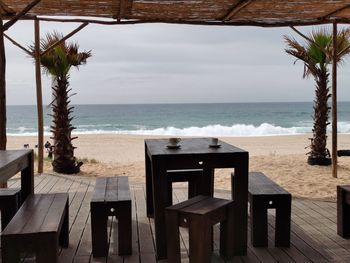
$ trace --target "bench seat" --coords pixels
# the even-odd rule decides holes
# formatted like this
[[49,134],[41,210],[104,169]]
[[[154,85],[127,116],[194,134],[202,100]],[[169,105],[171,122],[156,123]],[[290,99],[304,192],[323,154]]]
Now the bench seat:
[[344,238],[350,238],[350,228],[349,224],[350,220],[350,185],[338,185],[337,188],[337,234]]
[[229,230],[232,230],[233,202],[234,201],[199,195],[198,196],[172,206],[166,208],[165,214],[166,216],[167,238],[167,251],[169,263],[181,263],[179,226],[189,228],[189,263],[195,263],[199,262],[204,263],[211,263],[213,245],[212,241],[213,237],[212,226],[220,222],[220,255],[226,258],[231,258],[233,255],[232,237],[235,235]]
[[249,175],[249,181],[248,200],[250,204],[251,226],[251,239],[253,246],[259,247],[260,246],[268,246],[268,235],[267,214],[267,210],[272,208],[276,209],[275,236],[275,247],[289,247],[290,245],[291,206],[291,194],[285,190],[262,173],[260,172],[251,172]]
[[2,262],[8,262],[15,263],[20,262],[20,252],[35,253],[37,263],[54,263],[58,262],[58,244],[64,247],[68,247],[69,241],[69,235],[68,194],[64,193],[57,193],[55,194],[40,194],[28,196],[21,207],[2,233],[1,235],[2,253]]
[[21,205],[21,189],[13,188],[3,188],[1,189],[0,190],[0,200],[1,222],[1,230],[3,231],[8,224],[16,213]]
[[131,237],[132,233],[131,222],[131,201],[129,185],[127,176],[117,176],[115,177],[98,177],[96,180],[95,190],[90,204],[91,210],[91,223],[92,245],[92,253],[94,257],[107,257],[108,253],[107,224],[108,216],[115,216],[118,221],[118,255],[127,255],[132,253],[132,241]]

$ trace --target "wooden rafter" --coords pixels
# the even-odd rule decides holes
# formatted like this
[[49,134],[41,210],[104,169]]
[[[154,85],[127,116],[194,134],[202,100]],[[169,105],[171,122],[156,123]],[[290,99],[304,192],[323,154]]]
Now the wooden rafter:
[[[74,17],[85,17],[108,18],[114,18],[117,22],[142,23],[166,23],[201,24],[210,25],[222,23],[228,23],[232,26],[238,25],[251,26],[277,27],[282,26],[301,25],[305,25],[325,23],[350,23],[350,2],[343,0],[336,1],[324,0],[287,0],[283,1],[269,0],[258,1],[250,0],[209,0],[202,1],[166,0],[142,0],[133,2],[132,0],[72,0],[66,1],[44,0],[27,14],[30,16],[42,16],[56,18],[61,16]],[[17,12],[31,0],[0,0],[7,4],[10,8]],[[14,16],[3,11],[2,19],[7,19]],[[27,19],[27,15],[20,18]],[[101,24],[110,24],[102,22]]]
[[42,0],[34,0],[34,1],[27,5],[22,11],[18,13],[9,21],[3,25],[3,31],[5,31],[7,30],[13,25],[20,19],[28,13],[26,12],[28,12],[40,2]]
[[240,0],[239,2],[235,4],[223,18],[222,21],[227,21],[231,19],[233,17],[241,10],[251,3],[254,0]]
[[11,15],[15,14],[15,11],[10,8],[2,1],[0,1],[0,6],[1,10],[5,13],[2,15]]
[[21,49],[26,53],[31,56],[33,55],[32,52],[27,49],[21,45],[13,39],[6,34],[4,32],[4,37],[7,39],[14,45]]
[[39,55],[43,56],[44,55],[54,48],[59,45],[66,40],[74,35],[88,25],[89,23],[86,22],[84,23],[77,28],[71,32],[55,43],[49,47]]
[[348,4],[331,12],[319,18],[319,20],[325,20],[338,13],[346,9],[350,8],[350,4]]
[[[82,23],[87,22],[91,24],[108,25],[126,25],[159,23],[176,24],[196,25],[213,26],[252,26],[269,28],[276,27],[304,26],[317,25],[329,24],[329,21],[313,20],[309,20],[305,21],[301,20],[294,22],[287,21],[275,23],[262,22],[250,21],[252,22],[238,21],[229,21],[225,22],[221,21],[190,21],[180,20],[176,21],[170,20],[124,20],[120,21],[114,20],[107,21],[103,20],[72,18],[64,18],[42,17],[40,16],[36,18],[41,21],[51,22],[74,23]],[[346,19],[336,19],[334,22],[345,24],[350,24],[350,20]],[[34,19],[34,17],[26,17],[30,20]]]

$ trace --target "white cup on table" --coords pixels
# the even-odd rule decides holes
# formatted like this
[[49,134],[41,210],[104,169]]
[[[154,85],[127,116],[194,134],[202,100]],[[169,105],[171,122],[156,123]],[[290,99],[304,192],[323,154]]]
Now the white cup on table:
[[213,137],[212,139],[211,137],[210,145],[216,146],[217,144],[218,146],[218,138]]
[[181,139],[182,138],[177,138],[173,137],[175,138],[169,138],[169,145],[174,146],[176,146],[180,143]]

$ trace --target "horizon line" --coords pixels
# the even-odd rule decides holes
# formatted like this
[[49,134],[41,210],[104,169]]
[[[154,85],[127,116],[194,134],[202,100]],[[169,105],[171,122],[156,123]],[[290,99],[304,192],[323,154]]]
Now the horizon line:
[[[286,103],[313,103],[313,101],[248,101],[246,102],[166,102],[146,103],[81,103],[73,104],[73,103],[70,105],[94,106],[107,105],[174,105],[195,104],[250,104],[248,103],[255,104]],[[5,106],[36,106],[36,104],[9,104]],[[349,102],[350,102],[350,101],[338,101],[338,103]],[[45,105],[42,106],[46,107],[50,105],[49,104]]]

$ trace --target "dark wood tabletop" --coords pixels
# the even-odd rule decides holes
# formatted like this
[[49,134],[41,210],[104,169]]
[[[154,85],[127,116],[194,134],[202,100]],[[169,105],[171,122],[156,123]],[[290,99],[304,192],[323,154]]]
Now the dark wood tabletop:
[[214,168],[234,168],[235,174],[235,183],[232,190],[232,198],[234,201],[235,215],[233,220],[234,238],[232,246],[232,250],[235,255],[245,255],[247,251],[247,206],[248,184],[248,168],[249,156],[248,152],[226,143],[222,141],[218,141],[221,147],[215,148],[209,147],[211,140],[210,138],[186,138],[181,140],[179,149],[167,149],[168,139],[145,139],[146,190],[147,212],[148,216],[154,216],[157,254],[157,259],[162,259],[167,258],[166,246],[165,219],[165,209],[167,205],[167,199],[168,193],[167,186],[168,182],[167,175],[167,171],[171,170],[194,169],[199,169],[203,170],[203,176],[200,183],[201,194],[211,196],[213,195],[214,183]]
[[29,195],[34,193],[34,157],[33,150],[26,149],[24,150],[0,150],[0,182],[3,183],[15,175],[19,172],[21,172],[21,196],[23,200]]
[[175,149],[170,149],[166,146],[170,144],[168,139],[146,139],[145,142],[149,151],[153,155],[171,155],[196,154],[194,155],[201,154],[207,154],[216,153],[214,154],[223,153],[242,153],[246,151],[224,142],[219,140],[220,147],[209,147],[211,141],[210,138],[186,138],[181,140],[179,144],[181,148]]

